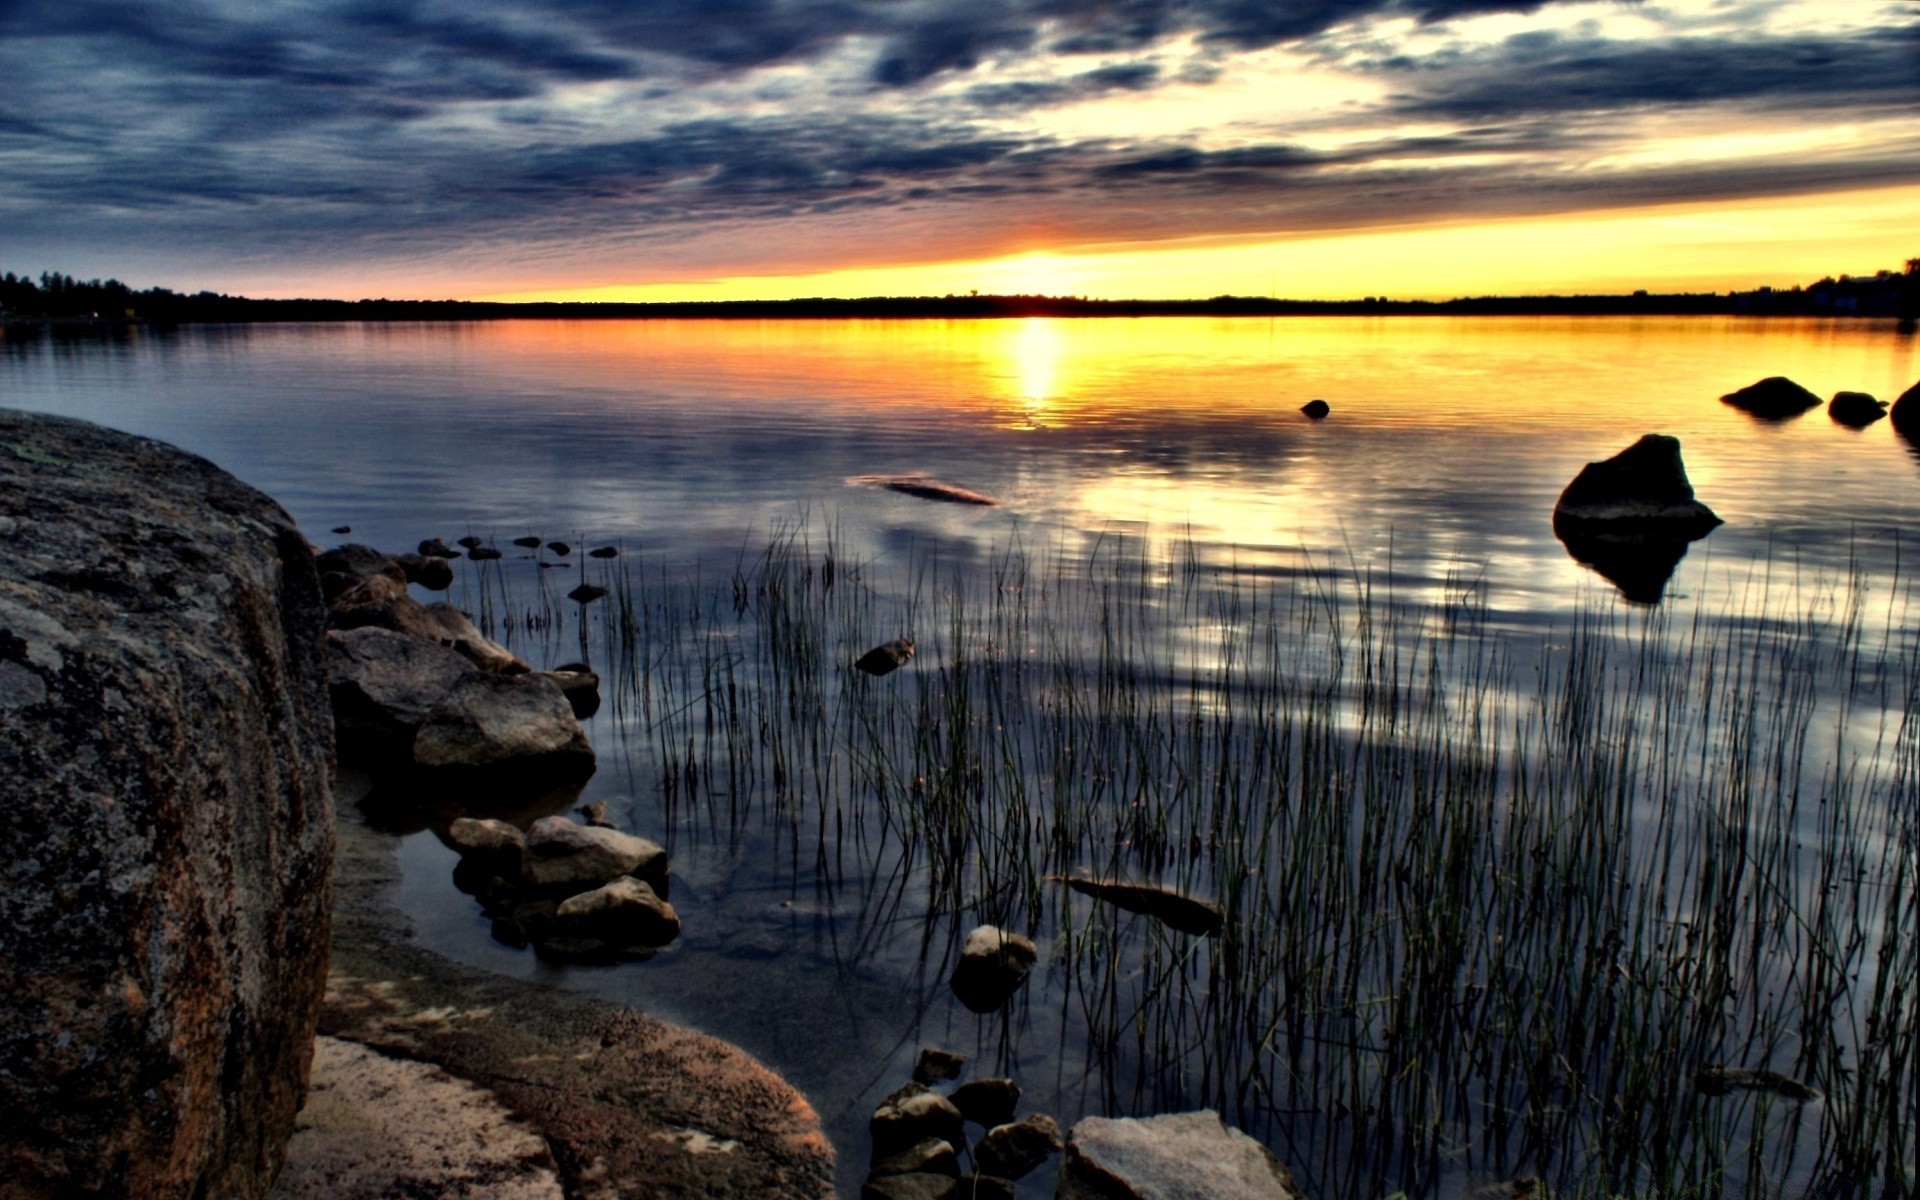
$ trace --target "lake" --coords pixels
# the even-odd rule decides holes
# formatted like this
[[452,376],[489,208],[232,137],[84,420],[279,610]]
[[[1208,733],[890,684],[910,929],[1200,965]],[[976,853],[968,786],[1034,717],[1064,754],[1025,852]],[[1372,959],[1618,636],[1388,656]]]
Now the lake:
[[[212,327],[0,342],[0,405],[79,416],[193,449],[282,501],[312,539],[408,550],[425,537],[544,538],[620,548],[617,560],[462,562],[452,597],[538,668],[586,655],[607,678],[608,704],[587,725],[601,765],[581,797],[671,849],[682,940],[645,964],[557,967],[496,941],[431,831],[404,835],[402,901],[425,943],[464,961],[617,999],[741,1044],[812,1097],[840,1150],[842,1191],[858,1192],[868,1113],[934,1044],[1022,1083],[1023,1107],[1061,1119],[1214,1106],[1274,1148],[1315,1196],[1457,1195],[1533,1173],[1563,1185],[1655,1188],[1710,1176],[1725,1195],[1912,1182],[1915,1000],[1914,909],[1916,652],[1903,530],[1920,514],[1920,454],[1886,424],[1754,420],[1718,398],[1766,375],[1891,399],[1920,378],[1920,346],[1885,322],[1606,318],[1169,318],[1068,321],[642,321]],[[1577,471],[1653,431],[1678,436],[1696,493],[1727,522],[1631,597],[1568,553],[1548,521],[1555,498]],[[1034,934],[1041,963],[1012,1009],[976,1018],[944,986],[957,939],[982,919]],[[1230,915],[1222,939],[1195,939],[1079,899],[1048,878],[1075,870],[1160,881],[1219,899]],[[1766,1068],[1816,1084],[1808,1105],[1754,1087],[1703,1100],[1695,1069]],[[860,649],[905,632],[921,646],[907,670],[870,682],[846,669]],[[995,497],[994,507],[938,503],[869,482],[918,474]],[[580,573],[617,591],[588,610],[558,600]]]

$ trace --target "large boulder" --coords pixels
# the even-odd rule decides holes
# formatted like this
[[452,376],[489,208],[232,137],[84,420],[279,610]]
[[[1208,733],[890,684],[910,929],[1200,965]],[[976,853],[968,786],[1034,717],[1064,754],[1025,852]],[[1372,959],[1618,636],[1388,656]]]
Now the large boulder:
[[1777,420],[1795,416],[1811,408],[1820,407],[1820,397],[1784,376],[1766,378],[1721,397],[1722,402],[1758,417]]
[[1225,1127],[1216,1112],[1206,1111],[1127,1119],[1085,1118],[1074,1126],[1069,1137],[1056,1194],[1059,1200],[1300,1200],[1289,1172],[1265,1147],[1242,1132]]
[[0,411],[0,771],[8,801],[0,841],[0,1186],[5,1196],[261,1197],[278,1171],[305,1087],[329,953],[332,731],[323,666],[324,613],[318,572],[308,543],[277,504],[201,459],[158,443],[70,420]]
[[1688,545],[1722,523],[1714,512],[1696,499],[1681,458],[1678,439],[1650,433],[1610,459],[1587,464],[1563,491],[1553,512],[1553,529],[1573,558],[1593,568],[1616,585],[1630,601],[1656,603]]
[[1916,382],[1894,401],[1888,413],[1892,425],[1903,434],[1911,438],[1920,438],[1920,382]]

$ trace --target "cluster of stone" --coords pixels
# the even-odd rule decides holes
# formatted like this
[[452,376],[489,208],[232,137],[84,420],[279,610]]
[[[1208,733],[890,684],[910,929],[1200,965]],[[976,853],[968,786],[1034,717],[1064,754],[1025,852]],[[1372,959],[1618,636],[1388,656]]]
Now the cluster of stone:
[[484,772],[490,787],[513,780],[576,781],[592,774],[596,759],[578,720],[598,708],[598,678],[582,664],[541,673],[484,635],[461,610],[448,603],[420,604],[408,591],[410,581],[427,584],[428,573],[409,561],[446,564],[437,554],[392,557],[366,546],[344,545],[322,553],[317,560],[327,605],[328,682],[342,754],[380,771],[407,769],[439,774]]
[[[964,1083],[945,1096],[929,1086],[958,1078],[966,1061],[961,1056],[935,1048],[923,1049],[912,1082],[890,1094],[873,1113],[869,1125],[872,1147],[871,1166],[861,1194],[863,1200],[957,1200],[961,1197],[1012,1199],[1016,1181],[1032,1173],[1065,1144],[1053,1117],[1036,1113],[1014,1121],[1021,1090],[1010,1078],[984,1078]],[[966,1133],[969,1123],[985,1131],[970,1146]],[[962,1171],[962,1155],[967,1157],[968,1170]]]
[[668,900],[668,857],[663,848],[648,840],[599,824],[583,824],[557,814],[536,820],[525,832],[509,822],[488,818],[458,818],[448,827],[446,839],[462,857],[455,874],[456,885],[479,898],[493,922],[493,937],[512,946],[533,945],[542,956],[555,961],[584,963],[643,960],[679,936],[680,919]]

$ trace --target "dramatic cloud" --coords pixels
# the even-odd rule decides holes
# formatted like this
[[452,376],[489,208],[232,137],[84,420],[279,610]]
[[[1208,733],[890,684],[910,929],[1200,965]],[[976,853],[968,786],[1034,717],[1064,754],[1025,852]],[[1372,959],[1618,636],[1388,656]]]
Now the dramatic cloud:
[[1546,0],[692,0],[253,1],[14,0],[0,4],[0,74],[10,82],[0,125],[0,211],[12,253],[68,270],[117,255],[165,270],[166,264],[220,258],[257,264],[413,256],[456,277],[461,254],[689,264],[720,244],[715,263],[795,262],[798,231],[860,213],[868,260],[1004,251],[1018,236],[1118,241],[1300,230],[1810,190],[1920,179],[1920,46],[1910,8],[1789,0],[1550,3]]

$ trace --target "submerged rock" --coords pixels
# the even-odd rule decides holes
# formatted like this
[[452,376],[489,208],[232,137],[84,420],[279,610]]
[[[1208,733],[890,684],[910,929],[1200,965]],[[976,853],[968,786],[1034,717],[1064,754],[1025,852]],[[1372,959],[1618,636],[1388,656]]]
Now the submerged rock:
[[1722,402],[1758,417],[1769,419],[1782,419],[1798,415],[1808,409],[1820,406],[1821,400],[1812,392],[1782,375],[1764,379],[1721,397]]
[[473,561],[492,561],[502,559],[503,553],[494,547],[478,546],[469,549],[468,554],[469,559]]
[[1817,1098],[1819,1092],[1801,1081],[1774,1071],[1763,1069],[1713,1066],[1704,1068],[1696,1072],[1694,1079],[1696,1090],[1707,1095],[1722,1095],[1739,1090],[1766,1091],[1797,1101],[1809,1101]]
[[958,1077],[966,1061],[965,1057],[946,1050],[933,1047],[922,1048],[913,1072],[913,1081],[927,1085],[948,1081]]
[[1887,405],[1870,394],[1851,391],[1842,391],[1835,394],[1828,406],[1829,416],[1834,422],[1856,428],[1863,428],[1887,416]]
[[855,661],[855,667],[866,674],[877,677],[889,674],[911,660],[915,652],[915,645],[911,639],[902,637],[888,642],[867,651]]
[[1022,1091],[1013,1080],[1006,1078],[989,1078],[970,1081],[956,1088],[948,1097],[965,1119],[989,1129],[1012,1121]]
[[881,476],[858,476],[849,481],[857,485],[872,486],[931,501],[986,507],[998,505],[998,500],[986,494],[953,484],[918,475]]
[[957,1154],[951,1142],[939,1137],[931,1137],[921,1141],[906,1150],[874,1163],[869,1173],[869,1178],[916,1173],[938,1174],[957,1177],[960,1173]]
[[1020,1121],[993,1127],[976,1145],[972,1154],[975,1167],[981,1174],[1013,1180],[1023,1178],[1063,1146],[1063,1139],[1057,1123],[1046,1114],[1032,1114]]
[[1242,1132],[1224,1127],[1217,1112],[1207,1111],[1127,1119],[1085,1118],[1074,1126],[1068,1140],[1057,1193],[1059,1200],[1279,1200],[1301,1200],[1289,1172],[1264,1146]]
[[1324,399],[1313,399],[1301,407],[1300,411],[1310,418],[1317,420],[1327,417],[1330,412],[1330,407]]
[[872,1161],[878,1163],[907,1151],[929,1139],[937,1139],[958,1148],[965,1144],[963,1120],[958,1110],[945,1098],[921,1084],[907,1084],[888,1096],[872,1115],[869,1125],[873,1149]]
[[979,926],[967,936],[960,959],[950,979],[950,987],[965,1006],[977,1013],[993,1012],[1002,1007],[1025,981],[1038,956],[1034,942],[1024,936],[1005,932],[993,926]]
[[1052,881],[1064,882],[1071,889],[1128,911],[1154,917],[1175,930],[1199,936],[1216,936],[1224,924],[1224,913],[1218,904],[1185,895],[1174,890],[1155,885],[1145,885],[1075,876],[1067,877],[1049,876]]
[[262,1196],[276,1175],[303,1096],[329,958],[333,741],[323,664],[324,616],[318,569],[306,539],[279,505],[202,459],[161,443],[66,419],[0,410],[0,788],[6,803],[0,855],[0,1193],[12,1197],[134,1196],[154,1200]]
[[861,1200],[960,1200],[966,1196],[958,1179],[946,1175],[926,1173],[912,1173],[871,1178],[864,1183],[860,1195]]

